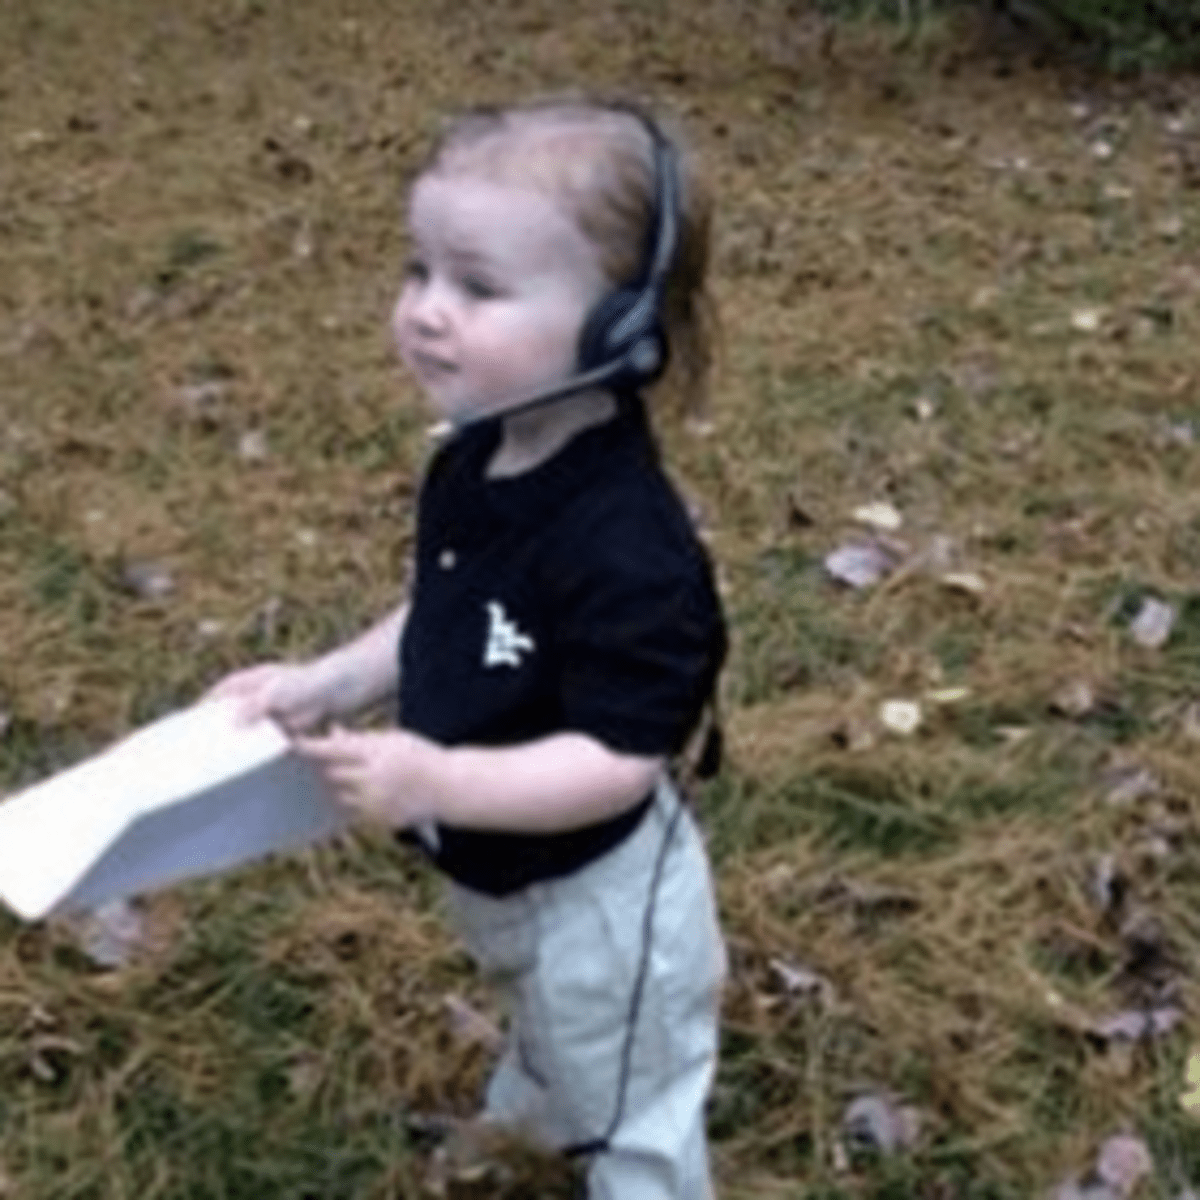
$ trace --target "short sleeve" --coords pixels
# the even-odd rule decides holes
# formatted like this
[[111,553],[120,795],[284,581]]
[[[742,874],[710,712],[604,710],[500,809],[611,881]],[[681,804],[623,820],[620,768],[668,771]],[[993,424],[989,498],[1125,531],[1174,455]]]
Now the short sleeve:
[[682,513],[606,513],[592,525],[586,542],[577,543],[571,562],[561,572],[556,638],[563,728],[587,733],[618,752],[670,756],[681,749],[700,716],[714,686],[725,652],[724,626],[707,559]]

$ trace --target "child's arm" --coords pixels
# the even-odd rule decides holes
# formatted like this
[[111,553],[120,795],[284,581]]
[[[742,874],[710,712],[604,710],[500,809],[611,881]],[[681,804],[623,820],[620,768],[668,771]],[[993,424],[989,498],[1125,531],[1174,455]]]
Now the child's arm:
[[301,663],[267,663],[231,673],[215,685],[204,698],[235,697],[241,699],[247,720],[270,715],[292,732],[309,731],[327,720],[350,715],[395,692],[398,681],[398,648],[407,615],[407,605],[402,605],[354,640],[315,659]]
[[299,739],[298,747],[319,764],[340,800],[366,817],[396,828],[430,820],[465,828],[534,833],[548,833],[586,826],[621,813],[648,793],[663,766],[661,758],[616,753],[588,734],[565,732],[513,747],[444,747],[407,731],[354,732],[335,728],[327,737]]

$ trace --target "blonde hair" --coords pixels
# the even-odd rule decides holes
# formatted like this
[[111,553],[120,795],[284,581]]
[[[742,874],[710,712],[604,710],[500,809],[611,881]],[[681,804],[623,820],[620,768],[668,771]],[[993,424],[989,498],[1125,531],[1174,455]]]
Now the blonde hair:
[[452,120],[438,139],[420,173],[482,174],[495,182],[537,187],[559,200],[597,250],[601,268],[615,288],[634,281],[642,274],[655,232],[658,185],[656,151],[650,127],[660,130],[675,154],[679,184],[678,237],[666,281],[662,318],[671,351],[666,374],[659,385],[671,407],[683,415],[696,416],[705,409],[716,325],[715,307],[707,289],[711,208],[709,197],[690,157],[645,106],[625,98],[575,97],[538,99],[502,108],[473,109]]

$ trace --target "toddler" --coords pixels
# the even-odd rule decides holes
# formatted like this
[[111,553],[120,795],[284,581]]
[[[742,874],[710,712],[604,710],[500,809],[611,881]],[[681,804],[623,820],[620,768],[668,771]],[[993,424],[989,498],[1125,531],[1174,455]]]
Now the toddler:
[[[666,382],[694,398],[706,379],[707,207],[678,149],[647,113],[627,105],[569,99],[471,113],[450,126],[412,187],[408,215],[412,252],[392,320],[397,350],[449,431],[430,462],[419,497],[411,599],[355,640],[305,664],[266,664],[229,675],[214,692],[242,697],[248,715],[272,714],[322,770],[340,801],[419,846],[447,878],[450,912],[461,937],[509,1002],[508,1044],[487,1089],[484,1115],[585,1159],[592,1200],[703,1200],[712,1195],[703,1117],[716,1061],[719,995],[726,964],[705,850],[668,771],[709,704],[725,651],[724,625],[707,558],[662,468],[641,392],[671,361]],[[395,692],[397,728],[359,732],[328,724]]]

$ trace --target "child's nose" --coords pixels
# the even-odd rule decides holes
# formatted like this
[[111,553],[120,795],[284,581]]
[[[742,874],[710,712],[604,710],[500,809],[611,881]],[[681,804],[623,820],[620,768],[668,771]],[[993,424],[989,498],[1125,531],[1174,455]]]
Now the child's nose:
[[398,326],[403,322],[423,333],[434,334],[441,332],[445,329],[448,317],[445,290],[435,280],[411,284],[404,289],[398,301],[394,318]]

